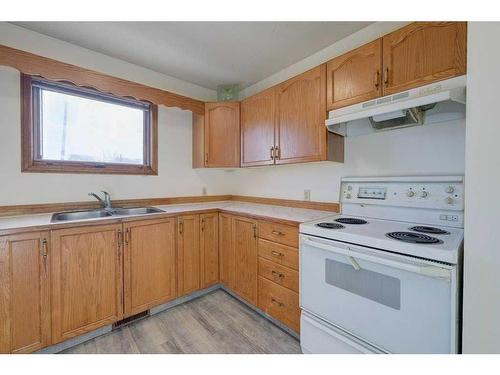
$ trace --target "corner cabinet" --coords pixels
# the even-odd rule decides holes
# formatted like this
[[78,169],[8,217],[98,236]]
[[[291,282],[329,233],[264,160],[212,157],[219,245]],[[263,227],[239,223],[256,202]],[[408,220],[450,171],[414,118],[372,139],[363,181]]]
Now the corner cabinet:
[[193,168],[236,168],[240,166],[240,102],[215,102],[213,103],[205,103],[205,116],[193,115]]
[[123,317],[123,261],[121,241],[123,237],[122,224],[110,224],[55,230],[51,232],[51,264],[52,330],[52,343],[54,344],[118,321]]
[[146,310],[176,298],[176,221],[174,217],[165,219],[132,221],[124,224],[124,315],[129,316]]
[[378,39],[334,59],[327,62],[327,108],[330,110],[372,99],[381,96],[382,92],[381,71],[382,73],[382,39]]
[[50,344],[50,284],[50,260],[48,250],[48,232],[34,232],[0,237],[0,353],[28,353],[41,349]]
[[466,70],[466,40],[467,22],[415,22],[383,37],[383,49],[384,95],[390,94],[431,83],[437,81],[465,74]]

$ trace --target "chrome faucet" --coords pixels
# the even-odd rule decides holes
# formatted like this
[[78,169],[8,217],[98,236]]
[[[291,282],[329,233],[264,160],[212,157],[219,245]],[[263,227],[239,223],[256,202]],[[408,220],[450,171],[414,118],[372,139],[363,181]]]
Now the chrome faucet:
[[110,195],[109,193],[105,191],[100,191],[104,194],[104,198],[103,200],[100,196],[93,192],[88,194],[88,195],[93,197],[97,199],[101,204],[104,209],[111,209],[112,207],[112,205]]

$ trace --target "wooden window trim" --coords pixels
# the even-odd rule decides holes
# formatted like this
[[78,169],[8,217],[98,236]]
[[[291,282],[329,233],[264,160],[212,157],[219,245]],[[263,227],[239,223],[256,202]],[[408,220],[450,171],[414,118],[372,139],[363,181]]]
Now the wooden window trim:
[[[121,164],[109,163],[75,162],[71,161],[49,161],[37,159],[38,149],[37,151],[38,129],[33,117],[35,103],[32,96],[32,75],[21,74],[21,139],[22,161],[21,171],[35,173],[60,173],[111,174],[134,175],[158,175],[158,106],[154,104],[150,104],[150,126],[146,127],[148,141],[145,141],[144,148],[146,164],[142,165]],[[96,94],[100,94],[100,91],[92,89]],[[76,88],[80,86],[68,83]],[[54,83],[62,83],[55,80]]]

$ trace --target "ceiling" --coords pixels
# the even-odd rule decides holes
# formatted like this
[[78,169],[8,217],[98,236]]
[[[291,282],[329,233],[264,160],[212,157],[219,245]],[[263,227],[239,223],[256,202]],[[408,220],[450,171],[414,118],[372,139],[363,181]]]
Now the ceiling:
[[19,26],[168,75],[214,90],[218,84],[239,83],[243,89],[303,59],[370,24],[370,22],[17,22]]

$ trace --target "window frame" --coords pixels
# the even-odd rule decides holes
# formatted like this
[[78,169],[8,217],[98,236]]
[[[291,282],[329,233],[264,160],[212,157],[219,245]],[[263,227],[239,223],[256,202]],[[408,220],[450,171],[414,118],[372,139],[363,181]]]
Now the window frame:
[[[49,173],[70,173],[140,175],[158,175],[158,108],[155,104],[130,98],[104,93],[93,88],[82,87],[67,81],[48,80],[39,76],[21,74],[21,126],[22,172]],[[33,98],[33,87],[44,86],[53,89],[57,92],[67,93],[92,99],[98,99],[104,102],[129,105],[136,107],[148,108],[150,116],[144,123],[144,134],[143,147],[144,153],[143,164],[106,163],[78,161],[42,160],[40,150],[41,140],[39,119],[33,115],[39,112],[39,101]]]

